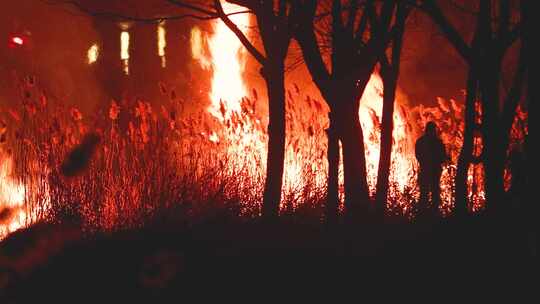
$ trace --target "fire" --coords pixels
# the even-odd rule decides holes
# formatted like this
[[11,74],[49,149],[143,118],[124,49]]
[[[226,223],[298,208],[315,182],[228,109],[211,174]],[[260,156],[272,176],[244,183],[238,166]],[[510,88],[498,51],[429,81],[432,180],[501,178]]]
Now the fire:
[[[241,100],[248,94],[242,77],[245,66],[245,51],[241,43],[232,31],[221,21],[216,21],[213,25],[213,35],[205,39],[208,47],[209,55],[206,59],[202,51],[201,43],[203,39],[199,36],[201,32],[197,27],[192,32],[192,52],[202,63],[203,67],[212,69],[213,73],[210,96],[211,103],[209,112],[217,118],[230,118],[232,112],[241,112]],[[251,23],[247,14],[237,14],[230,17],[233,22],[243,31],[245,32]],[[223,3],[225,12],[232,13],[241,10],[241,7],[230,3]],[[224,106],[226,112],[223,116],[220,110]]]
[[13,164],[12,159],[7,156],[1,155],[0,162],[0,240],[9,233],[16,230],[25,224],[26,214],[24,209],[25,189],[24,185],[16,181],[11,175]]
[[88,64],[91,64],[96,62],[99,56],[99,46],[96,44],[94,44],[88,49],[87,54]]
[[166,30],[164,24],[164,22],[162,22],[158,24],[157,31],[158,51],[158,55],[161,59],[161,65],[162,67],[166,67],[166,63],[165,50],[167,44],[166,43]]
[[[191,33],[192,57],[198,61],[203,69],[212,71],[209,113],[221,122],[228,131],[224,135],[229,142],[233,141],[227,152],[230,156],[246,155],[246,151],[254,153],[248,161],[254,175],[264,176],[264,166],[266,157],[267,139],[266,131],[261,126],[252,108],[244,98],[247,94],[246,83],[243,77],[245,66],[245,52],[240,41],[224,23],[218,20],[213,23],[213,34],[204,35],[196,26]],[[316,176],[309,181],[323,188],[326,177],[326,164],[324,160],[316,164],[313,160],[313,155],[325,155],[324,136],[310,142],[301,138],[293,140],[288,133],[285,161],[284,184],[284,195],[303,188],[308,182],[304,176],[307,172]],[[371,78],[363,95],[359,115],[364,132],[368,170],[368,181],[372,193],[375,189],[380,148],[380,130],[382,107],[382,93],[383,85],[380,76],[374,73]],[[398,100],[394,116],[393,152],[392,161],[391,180],[397,183],[401,191],[409,184],[414,165],[411,141],[413,137],[403,110]],[[245,33],[250,24],[249,17],[243,13],[231,16],[232,21]],[[324,109],[311,109],[319,121],[327,116]],[[224,3],[225,10],[229,13],[240,10],[239,6]],[[213,133],[207,139],[215,143],[219,142],[218,136]],[[293,111],[294,103],[288,99],[288,111]],[[241,125],[233,124],[240,119]],[[226,127],[232,123],[234,128]],[[291,130],[296,133],[301,130]],[[245,115],[246,109],[250,114]],[[253,164],[260,163],[258,167]],[[302,115],[297,113],[292,115]]]
[[[112,101],[105,126],[86,125],[79,110],[63,111],[51,107],[44,93],[40,92],[33,81],[23,80],[22,93],[23,101],[19,110],[8,109],[6,116],[23,131],[15,136],[13,159],[0,152],[0,236],[39,219],[55,220],[59,216],[80,216],[87,225],[108,229],[123,225],[137,225],[144,215],[163,207],[180,202],[199,202],[207,199],[239,202],[248,212],[257,211],[262,198],[267,152],[267,115],[263,100],[255,91],[248,90],[249,80],[245,78],[246,52],[236,36],[220,20],[214,20],[211,33],[206,33],[195,27],[191,32],[191,55],[205,69],[211,72],[208,108],[196,114],[162,104],[161,118],[148,102],[137,101],[137,106]],[[441,180],[443,201],[440,212],[444,215],[452,211],[453,183],[457,154],[462,143],[463,127],[463,105],[441,99],[436,107],[409,107],[398,92],[393,117],[394,126],[388,204],[388,211],[411,217],[418,194],[416,183],[417,164],[414,155],[414,142],[420,134],[411,125],[422,129],[428,119],[437,121],[444,141],[447,145],[454,165],[446,166]],[[327,107],[297,87],[286,91],[286,143],[282,211],[325,201],[327,168],[326,149]],[[363,94],[358,113],[364,135],[368,184],[372,196],[375,190],[380,150],[380,139],[384,84],[376,71],[372,76]],[[100,129],[102,141],[86,172],[77,178],[65,179],[58,170],[67,152],[77,145],[89,129]],[[476,212],[484,207],[482,166],[471,166],[468,177],[470,209]],[[125,74],[129,73],[129,33],[126,25],[120,35],[122,61]],[[163,24],[158,24],[158,54],[165,63],[166,32]],[[230,17],[247,36],[251,21],[248,14],[235,14]],[[88,64],[96,61],[100,53],[96,43],[88,50]],[[120,114],[129,117],[129,132],[121,132]],[[240,7],[224,2],[226,12],[238,11]],[[476,142],[474,154],[480,154],[481,143]],[[188,188],[204,188],[191,193]],[[343,173],[341,169],[341,189],[343,189]],[[513,137],[524,137],[516,133]]]
[[[382,118],[383,92],[383,83],[381,78],[377,73],[373,73],[364,92],[360,103],[359,116],[364,136],[367,171],[368,183],[372,195],[375,191],[380,153],[380,137]],[[414,147],[413,143],[414,135],[408,125],[400,100],[395,101],[393,119],[394,128],[392,136],[393,138],[391,168],[391,174],[390,179],[398,185],[401,192],[409,182],[414,171]]]
[[[226,136],[229,143],[234,142],[234,144],[229,146],[226,152],[228,156],[242,155],[249,151],[249,161],[253,163],[262,162],[266,157],[266,134],[261,131],[261,122],[256,118],[252,107],[247,107],[247,101],[243,98],[247,96],[247,91],[243,77],[246,56],[244,48],[236,36],[228,28],[224,23],[219,20],[213,23],[213,35],[203,34],[199,28],[194,27],[191,32],[191,46],[193,58],[197,60],[204,69],[212,71],[211,89],[209,95],[210,105],[207,109],[208,113],[221,123],[230,125],[228,130],[219,135],[214,131],[210,131],[208,139],[214,143],[220,143],[220,136]],[[245,14],[234,14],[230,18],[244,33],[250,25],[249,15]],[[240,6],[224,2],[223,6],[226,13],[242,10]],[[259,170],[265,170],[254,166],[250,169],[252,176],[259,174]],[[235,161],[235,165],[239,165],[239,161]],[[246,120],[245,115],[250,116]]]
[[[212,72],[211,80],[210,103],[207,112],[218,121],[220,127],[203,133],[209,142],[225,148],[227,157],[234,160],[232,166],[248,167],[252,179],[264,177],[267,148],[267,133],[261,122],[266,113],[255,113],[256,95],[253,101],[247,98],[247,85],[243,76],[246,63],[244,50],[238,39],[220,20],[213,22],[213,33],[206,34],[196,27],[191,32],[192,57],[198,61],[202,68]],[[390,188],[387,207],[391,212],[409,216],[415,213],[413,203],[419,199],[419,190],[416,182],[417,162],[414,155],[414,144],[428,119],[440,122],[441,133],[452,158],[452,164],[444,166],[441,181],[441,215],[449,214],[453,207],[453,187],[457,157],[461,143],[458,139],[462,133],[463,105],[459,105],[453,100],[449,102],[439,99],[438,105],[432,108],[421,106],[409,108],[402,95],[398,92],[394,107],[391,163],[389,180]],[[324,130],[327,125],[327,109],[308,97],[306,105],[300,105],[294,97],[301,97],[298,88],[295,96],[288,90],[287,107],[287,144],[285,154],[283,197],[289,199],[310,186],[325,188],[327,165],[325,157],[326,145]],[[383,82],[378,73],[374,71],[363,93],[358,115],[363,129],[368,183],[371,195],[375,194],[380,152],[380,139],[383,99]],[[468,184],[472,211],[481,210],[484,202],[483,173],[481,166],[472,166],[469,171]],[[230,17],[245,34],[250,22],[248,16],[240,14]],[[240,7],[224,3],[227,12],[237,11]],[[299,126],[311,125],[307,135]],[[343,191],[343,172],[340,168],[340,184]],[[305,120],[306,112],[311,113],[311,117]],[[419,115],[420,120],[414,121],[415,113]]]
[[194,27],[191,31],[191,37],[190,37],[192,57],[198,61],[201,66],[205,69],[210,69],[211,65],[210,60],[204,53],[204,46],[205,40],[202,32],[198,27]]
[[122,31],[120,37],[121,49],[120,58],[122,61],[124,73],[127,75],[129,74],[129,57],[130,57],[129,53],[129,49],[130,37],[129,32],[125,31]]

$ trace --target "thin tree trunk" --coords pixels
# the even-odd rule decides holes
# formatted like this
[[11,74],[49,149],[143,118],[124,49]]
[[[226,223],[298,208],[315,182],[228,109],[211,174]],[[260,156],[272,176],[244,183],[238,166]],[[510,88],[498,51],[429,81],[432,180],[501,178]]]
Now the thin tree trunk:
[[501,127],[499,121],[499,86],[500,80],[499,76],[500,70],[498,64],[500,60],[489,58],[493,60],[487,60],[483,70],[483,74],[480,83],[482,96],[483,112],[482,122],[483,128],[484,158],[484,165],[486,174],[485,179],[486,203],[486,207],[491,208],[497,208],[503,198],[504,190],[504,182],[503,175],[505,156],[501,146],[502,141],[501,136],[504,136],[501,131]]
[[262,214],[264,218],[271,219],[278,217],[281,195],[281,191],[283,180],[285,143],[285,101],[284,78],[284,72],[283,63],[274,63],[269,64],[263,68],[263,75],[265,79],[268,93],[269,103],[268,147],[267,168],[263,202]]
[[393,122],[395,92],[397,84],[397,73],[391,70],[393,68],[387,67],[382,73],[383,83],[384,87],[383,92],[383,105],[380,155],[378,167],[376,200],[376,210],[377,216],[382,217],[384,214],[384,209],[387,197],[389,186],[389,177],[391,161],[392,144]]
[[327,130],[328,145],[327,156],[328,163],[327,190],[327,195],[325,211],[326,222],[330,225],[337,224],[339,199],[339,189],[338,191],[339,183],[339,162],[340,158],[339,149],[339,139],[336,128],[336,119],[332,111],[329,115],[330,126]]
[[[526,103],[528,114],[528,123],[532,121],[535,125],[531,128],[529,124],[529,129],[537,130],[536,126],[537,108],[537,103],[539,99],[539,94],[540,87],[536,85],[539,84],[538,77],[534,77],[540,66],[539,57],[533,55],[533,34],[540,26],[540,19],[531,17],[535,11],[533,8],[533,0],[522,0],[522,18],[524,26],[522,41],[526,56],[526,63],[528,67],[526,76],[527,86]],[[527,226],[529,230],[529,241],[530,255],[536,257],[538,253],[538,231],[540,231],[538,218],[539,210],[538,203],[534,200],[529,198],[533,198],[532,179],[533,171],[536,166],[537,160],[531,155],[538,155],[538,146],[534,143],[538,140],[532,138],[527,135],[524,142],[524,150],[526,167],[525,171],[526,177],[526,184],[525,195],[528,199],[524,210],[527,214],[525,218]]]
[[382,56],[381,72],[383,80],[383,105],[380,153],[377,178],[376,191],[376,216],[381,219],[384,217],[385,204],[387,199],[389,184],[389,178],[391,161],[393,124],[393,117],[396,91],[399,72],[402,46],[406,20],[410,9],[402,4],[398,6],[396,26],[397,30],[393,37],[391,63],[387,61],[386,55]]
[[477,88],[477,80],[471,68],[468,73],[466,102],[465,111],[466,111],[465,116],[463,142],[458,161],[457,170],[454,182],[456,191],[455,196],[455,209],[456,215],[461,216],[465,215],[467,212],[468,194],[467,179],[468,170],[472,159],[473,147],[473,139],[475,127],[475,107]]
[[343,152],[344,180],[346,217],[349,220],[364,218],[368,217],[369,205],[369,189],[367,183],[367,178],[365,152],[363,135],[358,115],[358,108],[350,102],[342,104],[345,106],[341,116],[340,136],[342,144]]

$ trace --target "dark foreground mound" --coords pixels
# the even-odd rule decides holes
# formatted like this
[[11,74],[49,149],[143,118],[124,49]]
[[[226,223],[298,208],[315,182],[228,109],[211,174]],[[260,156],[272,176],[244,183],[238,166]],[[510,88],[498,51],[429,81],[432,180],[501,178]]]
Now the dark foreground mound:
[[[312,297],[320,292],[347,290],[361,295],[373,286],[395,292],[394,286],[412,285],[417,291],[426,288],[426,283],[448,291],[476,289],[477,284],[489,281],[501,282],[501,278],[514,281],[529,277],[531,257],[536,255],[528,228],[517,221],[502,221],[483,216],[464,220],[443,220],[435,222],[404,224],[343,225],[329,229],[318,226],[283,223],[265,224],[256,222],[240,223],[205,223],[187,227],[163,226],[89,236],[84,236],[76,227],[41,224],[14,233],[2,242],[0,248],[0,303],[180,303],[183,298],[194,296],[200,299],[219,297],[224,300],[239,299],[254,292],[261,297],[279,294],[284,296],[290,292],[302,293],[304,289]],[[345,288],[342,281],[352,285],[353,289]],[[256,303],[261,299],[247,297]]]

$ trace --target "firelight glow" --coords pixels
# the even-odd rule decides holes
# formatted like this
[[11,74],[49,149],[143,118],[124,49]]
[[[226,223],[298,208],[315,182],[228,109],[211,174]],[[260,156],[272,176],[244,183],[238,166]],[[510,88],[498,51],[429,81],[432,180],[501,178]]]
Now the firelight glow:
[[[240,117],[244,107],[242,98],[247,96],[247,86],[243,76],[245,65],[245,51],[240,41],[230,29],[220,20],[216,20],[213,25],[213,33],[206,36],[198,28],[194,28],[191,33],[192,57],[198,61],[203,69],[211,69],[213,73],[211,83],[210,102],[209,113],[226,125]],[[371,193],[375,192],[380,148],[380,129],[382,113],[383,95],[383,84],[379,75],[374,72],[363,94],[359,111],[359,116],[364,135],[368,180]],[[414,136],[409,128],[399,100],[396,100],[394,115],[394,124],[391,172],[390,179],[402,190],[409,184],[414,171],[414,155],[412,145]],[[259,155],[253,157],[252,163],[262,159],[263,166],[256,168],[251,168],[255,175],[264,175],[264,166],[267,150],[267,135],[259,125],[260,121],[249,118],[244,120],[233,132],[229,132],[228,137],[234,137],[237,144],[229,149],[228,153],[232,155],[248,150]],[[284,188],[284,194],[293,191],[303,184],[303,170],[307,157],[296,149],[288,147],[285,153]],[[245,34],[250,24],[248,14],[231,15],[231,19]],[[326,168],[313,168],[316,175],[316,182],[319,186],[324,187],[326,175]],[[223,2],[225,12],[230,13],[238,11],[240,7]],[[214,135],[208,138],[212,142],[217,142],[218,138]],[[317,117],[326,117],[326,113],[322,110]],[[324,145],[319,145],[317,149],[324,151]],[[343,185],[343,173],[341,169],[340,178]]]
[[[383,95],[383,83],[381,78],[378,74],[373,73],[363,93],[359,110],[359,116],[364,136],[366,163],[368,174],[367,178],[370,191],[374,194],[376,186],[379,160],[380,154],[380,133],[382,113]],[[411,179],[414,166],[414,151],[413,144],[414,136],[407,127],[407,122],[405,118],[405,114],[402,110],[401,101],[397,99],[394,106],[393,122],[394,128],[392,135],[392,166],[390,179],[395,181],[402,192]]]
[[166,41],[166,30],[164,24],[164,22],[158,23],[157,30],[158,52],[158,56],[162,57],[161,58],[161,63],[162,67],[166,67],[166,63],[165,50],[167,44]]
[[92,64],[96,62],[99,56],[99,46],[96,44],[94,44],[88,49],[87,54],[88,64]]
[[[218,20],[213,25],[214,34],[210,37],[206,37],[206,41],[209,53],[207,57],[203,52],[203,37],[199,29],[195,28],[192,32],[192,52],[195,58],[199,60],[203,68],[211,68],[213,72],[210,97],[212,103],[209,110],[215,117],[220,117],[220,101],[224,102],[227,112],[225,116],[229,118],[233,111],[238,112],[241,110],[241,99],[247,95],[247,91],[243,79],[243,71],[245,67],[245,50],[236,35],[222,22]],[[250,23],[248,14],[237,14],[229,17],[242,31],[246,31]],[[230,13],[240,11],[243,7],[224,2],[223,7],[226,13]],[[206,65],[207,61],[210,65]]]
[[11,176],[13,164],[13,160],[5,155],[1,155],[0,164],[0,212],[7,215],[0,224],[0,240],[8,234],[20,228],[25,224],[26,216],[24,208],[25,187]]
[[129,32],[125,31],[122,31],[120,37],[121,48],[120,57],[121,61],[122,59],[124,73],[127,75],[129,74],[129,49],[130,37]]
[[16,36],[12,38],[11,41],[16,44],[18,45],[22,45],[24,44],[24,40],[20,37]]

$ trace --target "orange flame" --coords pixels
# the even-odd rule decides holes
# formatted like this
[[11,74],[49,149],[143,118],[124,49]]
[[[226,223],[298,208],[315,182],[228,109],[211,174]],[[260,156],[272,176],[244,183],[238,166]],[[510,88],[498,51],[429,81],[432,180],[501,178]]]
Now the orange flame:
[[[245,65],[245,51],[237,37],[227,27],[224,23],[218,20],[213,25],[213,35],[204,35],[196,26],[191,33],[192,55],[200,64],[203,69],[212,71],[209,113],[216,118],[224,125],[230,125],[232,121],[235,128],[228,127],[227,140],[234,138],[235,145],[228,148],[228,154],[232,156],[254,153],[253,158],[249,160],[252,171],[255,176],[263,176],[267,145],[266,141],[267,135],[259,120],[252,115],[242,116],[247,107],[242,98],[247,95],[246,85],[243,76]],[[377,175],[380,146],[380,130],[382,107],[382,80],[377,74],[373,74],[362,97],[359,115],[364,132],[368,170],[368,181],[372,192],[374,193]],[[309,181],[324,188],[326,176],[326,164],[310,164],[310,157],[307,153],[306,143],[291,142],[289,136],[285,157],[284,194],[299,189],[306,183],[304,173],[306,167],[317,176]],[[407,125],[405,114],[397,101],[394,117],[393,151],[391,179],[397,183],[402,190],[409,182],[414,165],[411,141],[412,135]],[[243,13],[230,17],[243,32],[250,25],[248,16]],[[224,3],[225,11],[229,13],[240,10],[238,6]],[[315,154],[324,155],[325,145],[318,142]],[[220,142],[215,133],[207,132],[212,134],[208,139],[215,143]],[[324,120],[325,113],[315,113],[319,120]],[[238,119],[242,120],[240,126],[233,123]],[[324,112],[324,109],[310,109],[316,112]],[[255,167],[255,162],[261,165]]]
[[[375,191],[380,153],[380,137],[382,118],[383,92],[383,83],[381,77],[377,74],[373,72],[364,92],[360,103],[359,116],[364,136],[367,171],[368,183],[372,195]],[[393,142],[392,149],[392,167],[390,179],[398,185],[401,192],[409,182],[414,171],[414,150],[412,140],[414,136],[408,127],[404,112],[402,110],[399,98],[395,103],[394,108],[393,121],[394,127],[392,137]]]
[[11,176],[13,166],[12,159],[7,156],[0,155],[0,213],[2,213],[0,220],[0,239],[4,238],[7,234],[20,228],[25,224],[26,218],[26,214],[24,209],[25,187]]
[[[247,92],[242,75],[245,67],[245,51],[241,43],[232,31],[221,21],[217,21],[213,25],[214,32],[212,36],[205,39],[196,36],[201,35],[201,31],[196,28],[192,31],[192,51],[195,58],[199,59],[202,63],[203,67],[212,69],[213,75],[210,95],[211,105],[208,111],[217,118],[230,118],[231,112],[241,112],[241,101],[243,97],[247,96]],[[242,30],[245,32],[250,23],[248,14],[237,14],[230,17],[233,22]],[[240,10],[242,7],[229,3],[223,3],[223,8],[226,13],[232,13]],[[201,44],[204,39],[207,44],[209,52],[209,58],[202,53],[203,48]],[[225,103],[224,108],[227,110],[224,116],[220,111],[223,107],[220,102]]]

